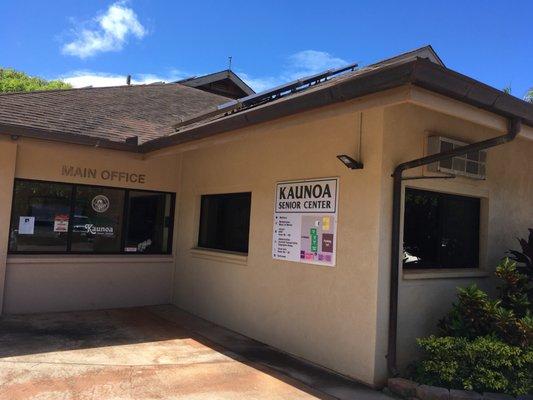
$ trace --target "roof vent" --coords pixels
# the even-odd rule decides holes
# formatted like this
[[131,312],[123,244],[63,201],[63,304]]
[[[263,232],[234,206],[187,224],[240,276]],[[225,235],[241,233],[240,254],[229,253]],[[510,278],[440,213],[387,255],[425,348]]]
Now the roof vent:
[[[448,174],[465,176],[474,179],[486,179],[486,151],[476,151],[470,152],[462,156],[459,156],[444,160],[428,165],[428,170],[434,172],[439,172]],[[468,143],[463,142],[453,139],[440,136],[430,136],[428,139],[428,154],[430,155],[452,150],[456,148],[468,145]]]

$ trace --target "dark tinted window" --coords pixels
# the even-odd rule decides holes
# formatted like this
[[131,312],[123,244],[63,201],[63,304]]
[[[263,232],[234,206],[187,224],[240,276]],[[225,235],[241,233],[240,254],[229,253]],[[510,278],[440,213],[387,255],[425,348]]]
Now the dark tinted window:
[[136,253],[167,254],[171,252],[174,195],[169,193],[47,182],[15,179],[8,252],[41,253],[89,253],[93,254]]
[[64,252],[67,248],[68,225],[72,186],[63,184],[25,181],[16,181],[14,189],[9,246],[9,251],[34,252]]
[[75,195],[71,250],[77,252],[104,253],[111,253],[121,251],[121,241],[124,205],[124,190],[99,187],[76,186]]
[[129,191],[129,198],[126,237],[125,251],[130,252],[153,253],[166,253],[169,249],[169,242],[171,238],[171,195],[163,193],[155,193],[139,191]]
[[476,198],[412,189],[406,189],[404,221],[404,268],[457,268],[478,267],[479,261],[479,236],[480,200]]
[[251,193],[233,193],[230,194],[205,195],[201,197],[201,209],[200,224],[198,246],[208,248],[247,253],[248,249],[251,199]]

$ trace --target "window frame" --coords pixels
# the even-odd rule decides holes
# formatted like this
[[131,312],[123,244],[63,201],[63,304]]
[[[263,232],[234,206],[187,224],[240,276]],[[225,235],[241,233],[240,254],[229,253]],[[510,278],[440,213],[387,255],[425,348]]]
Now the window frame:
[[[198,211],[196,239],[193,249],[196,250],[200,250],[224,254],[232,254],[248,257],[250,248],[250,232],[252,221],[251,219],[252,215],[252,190],[242,190],[244,191],[226,192],[204,193],[199,195],[199,206]],[[234,195],[245,195],[249,195],[249,206],[248,229],[247,234],[248,238],[247,242],[247,251],[245,252],[214,247],[208,247],[200,244],[201,240],[203,216],[202,211],[203,201],[204,197],[228,197]]]
[[446,273],[457,274],[464,272],[468,274],[477,274],[484,273],[484,268],[483,254],[484,250],[483,234],[484,230],[483,223],[484,214],[483,207],[483,202],[484,198],[482,194],[459,193],[455,191],[450,191],[440,190],[434,187],[420,186],[412,186],[411,185],[403,187],[402,206],[402,222],[401,226],[402,242],[405,245],[405,227],[406,195],[408,190],[433,193],[439,196],[448,196],[450,197],[470,199],[473,201],[477,201],[479,206],[477,220],[477,254],[476,252],[477,265],[473,266],[459,267],[453,267],[437,264],[429,266],[406,265],[400,259],[400,266],[403,272],[409,274],[416,275],[421,273],[438,274]]
[[[150,256],[165,255],[171,255],[173,251],[173,242],[176,194],[172,192],[142,189],[127,187],[120,187],[101,185],[66,182],[62,181],[53,181],[23,178],[15,178],[13,183],[9,230],[8,238],[7,251],[7,255],[83,255],[92,257],[106,255]],[[13,226],[13,207],[15,203],[16,185],[20,181],[27,182],[33,182],[49,184],[66,184],[72,187],[70,199],[69,223],[67,237],[67,251],[14,251],[10,250],[9,243]],[[96,188],[116,189],[124,191],[124,202],[122,214],[123,218],[121,229],[120,251],[116,252],[99,252],[71,251],[72,237],[73,219],[75,207],[76,194],[78,186]],[[129,209],[129,191],[165,194],[170,196],[170,223],[168,239],[168,248],[167,252],[148,253],[130,252],[125,251],[126,236],[129,223],[128,213]]]

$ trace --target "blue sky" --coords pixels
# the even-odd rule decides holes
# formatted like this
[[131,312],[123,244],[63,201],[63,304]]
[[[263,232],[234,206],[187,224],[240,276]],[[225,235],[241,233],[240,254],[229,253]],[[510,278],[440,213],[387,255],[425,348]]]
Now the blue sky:
[[243,76],[257,91],[303,75],[355,61],[362,65],[431,43],[448,67],[501,89],[510,85],[515,96],[522,97],[533,84],[533,1],[419,1],[415,2],[371,1],[338,1],[327,3],[320,1],[172,1],[140,0],[117,1],[18,1],[1,0],[0,5],[2,20],[0,27],[0,66],[12,67],[40,77],[66,79],[78,86],[122,84],[127,74],[133,75],[134,82],[167,81],[216,71],[227,68],[228,56],[233,56],[233,70]]

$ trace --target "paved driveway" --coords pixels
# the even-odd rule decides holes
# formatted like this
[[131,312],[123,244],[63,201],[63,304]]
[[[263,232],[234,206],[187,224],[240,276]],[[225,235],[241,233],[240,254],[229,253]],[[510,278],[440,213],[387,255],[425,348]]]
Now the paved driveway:
[[5,316],[0,319],[0,399],[77,399],[184,399],[193,400],[216,399],[323,399],[346,398],[382,400],[388,397],[289,356],[274,349],[185,313],[172,306],[14,316]]

